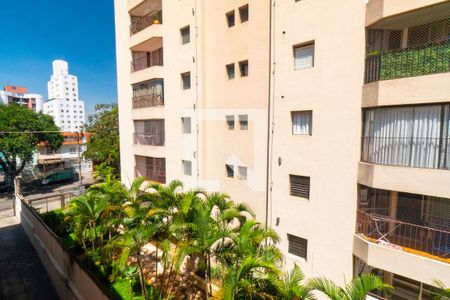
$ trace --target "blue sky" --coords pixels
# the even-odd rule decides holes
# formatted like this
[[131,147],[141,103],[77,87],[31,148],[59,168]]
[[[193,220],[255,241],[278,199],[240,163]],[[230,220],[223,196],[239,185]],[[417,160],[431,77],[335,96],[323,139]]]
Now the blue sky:
[[42,94],[47,98],[47,83],[52,72],[51,62],[55,59],[63,59],[69,61],[69,73],[78,76],[80,98],[86,101],[86,112],[91,113],[94,109],[95,104],[117,102],[115,51],[114,20],[113,0],[46,0],[42,1],[30,0],[0,0],[5,2],[0,17],[0,88],[7,84],[27,86],[31,92]]

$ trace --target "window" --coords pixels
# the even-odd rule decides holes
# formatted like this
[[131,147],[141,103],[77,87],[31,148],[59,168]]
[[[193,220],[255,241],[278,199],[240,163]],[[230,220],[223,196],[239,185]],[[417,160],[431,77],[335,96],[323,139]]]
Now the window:
[[183,169],[183,173],[184,175],[191,176],[192,174],[192,163],[191,161],[183,160],[182,161]]
[[190,72],[186,72],[186,73],[181,74],[182,82],[182,86],[183,90],[186,90],[191,88],[191,76]]
[[308,240],[294,235],[288,234],[287,233],[288,239],[288,253],[298,256],[302,258],[307,259],[307,250]]
[[241,131],[242,130],[248,130],[248,116],[246,115],[240,115],[238,116],[239,118],[239,122]]
[[228,27],[233,27],[235,24],[235,13],[233,9],[232,11],[231,11],[227,13],[226,12],[226,16]]
[[446,104],[430,105],[372,108],[364,110],[363,130],[362,161],[377,164],[421,168],[427,168],[450,169],[450,164],[449,158],[450,145],[447,138],[450,134],[450,119],[448,115],[450,105]]
[[310,177],[293,175],[289,175],[290,183],[290,195],[292,196],[304,198],[309,199],[310,195]]
[[295,70],[299,70],[313,67],[314,65],[314,42],[306,45],[296,46],[294,46],[294,68]]
[[235,119],[234,115],[227,115],[226,118],[227,125],[229,130],[234,130],[235,128]]
[[239,62],[239,66],[241,77],[245,77],[248,76],[249,71],[248,68],[249,67],[248,64],[248,60],[243,61]]
[[235,64],[233,63],[231,64],[226,65],[227,76],[229,80],[236,78],[235,77]]
[[248,4],[239,8],[239,12],[240,18],[241,23],[247,22],[249,18],[249,8]]
[[297,135],[311,135],[312,133],[312,111],[293,111],[295,112],[291,112],[292,126],[292,134]]
[[180,29],[181,38],[181,42],[183,45],[189,43],[190,41],[190,26],[183,27],[185,28]]
[[189,117],[182,117],[184,118],[180,118],[182,119],[182,123],[183,133],[186,134],[190,134],[191,132],[191,118]]
[[247,167],[242,166],[238,166],[239,178],[239,179],[243,180],[247,180]]
[[234,178],[234,166],[232,165],[225,164],[227,165],[225,165],[226,169],[226,174],[228,178]]

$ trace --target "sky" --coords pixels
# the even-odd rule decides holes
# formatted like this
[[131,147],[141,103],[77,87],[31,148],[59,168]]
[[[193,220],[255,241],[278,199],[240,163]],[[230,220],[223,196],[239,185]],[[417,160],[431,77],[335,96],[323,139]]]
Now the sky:
[[2,10],[0,14],[0,89],[5,85],[16,85],[28,87],[30,93],[42,94],[47,99],[47,83],[52,72],[52,60],[57,59],[63,59],[69,62],[69,73],[78,76],[80,98],[86,102],[86,113],[92,113],[96,103],[110,103],[117,102],[114,22],[113,0],[45,0],[41,1],[31,0],[0,0]]

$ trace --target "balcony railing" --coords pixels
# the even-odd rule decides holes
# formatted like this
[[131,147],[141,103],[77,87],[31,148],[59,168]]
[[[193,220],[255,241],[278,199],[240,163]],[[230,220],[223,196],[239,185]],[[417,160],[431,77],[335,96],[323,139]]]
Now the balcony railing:
[[365,162],[376,164],[421,168],[444,169],[450,169],[450,139],[448,136],[441,138],[407,137],[362,137],[362,155],[361,160]]
[[164,99],[162,95],[160,94],[150,94],[148,95],[134,96],[132,100],[132,108],[135,109],[150,107],[162,105],[164,105]]
[[138,71],[155,66],[163,66],[163,59],[162,48],[148,53],[146,56],[135,59],[131,62],[131,72],[135,72]]
[[165,139],[163,135],[148,134],[142,133],[134,133],[134,143],[140,145],[159,146],[164,146]]
[[430,44],[419,46],[387,51],[383,52],[375,51],[366,58],[365,75],[365,83],[369,83],[382,80],[419,76],[440,73],[450,72],[450,41],[445,42]]
[[388,217],[358,210],[357,217],[357,233],[362,234],[364,238],[395,248],[398,246],[408,249],[402,249],[419,255],[426,253],[439,258],[446,259],[450,259],[450,231],[413,224],[391,219]]
[[166,183],[166,174],[165,170],[157,170],[143,167],[139,166],[135,166],[135,175],[138,176],[142,176],[147,178],[152,181],[155,181],[161,183]]
[[148,14],[144,16],[140,17],[132,17],[132,23],[130,26],[130,35],[131,35],[135,34],[152,25],[157,24],[162,24],[162,11],[153,11]]

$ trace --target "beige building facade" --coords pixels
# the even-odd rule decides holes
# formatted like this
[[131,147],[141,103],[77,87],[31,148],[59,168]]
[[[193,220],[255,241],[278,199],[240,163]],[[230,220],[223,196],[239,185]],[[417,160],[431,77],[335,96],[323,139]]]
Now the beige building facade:
[[117,69],[120,116],[122,179],[126,185],[139,175],[164,184],[178,178],[187,186],[228,193],[234,201],[250,203],[259,219],[277,230],[282,240],[280,246],[286,256],[286,265],[299,264],[307,276],[325,276],[340,284],[363,272],[374,272],[396,287],[394,295],[376,295],[394,299],[428,299],[436,278],[450,286],[450,1],[371,0],[367,1],[297,0],[213,0],[185,0],[173,1],[151,0],[116,0]]

